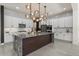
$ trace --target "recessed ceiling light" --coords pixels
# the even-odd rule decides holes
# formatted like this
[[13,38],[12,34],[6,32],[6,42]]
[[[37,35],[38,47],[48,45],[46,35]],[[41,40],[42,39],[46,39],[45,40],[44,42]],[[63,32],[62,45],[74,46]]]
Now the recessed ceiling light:
[[21,8],[20,7],[16,7],[17,10]]
[[66,8],[63,9],[66,10]]

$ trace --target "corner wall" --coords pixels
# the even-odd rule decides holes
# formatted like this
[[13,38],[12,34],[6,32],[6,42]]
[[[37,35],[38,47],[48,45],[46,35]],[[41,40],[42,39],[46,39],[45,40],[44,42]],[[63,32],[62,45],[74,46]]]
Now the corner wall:
[[79,4],[77,3],[72,3],[73,13],[73,42],[72,43],[76,45],[79,45]]

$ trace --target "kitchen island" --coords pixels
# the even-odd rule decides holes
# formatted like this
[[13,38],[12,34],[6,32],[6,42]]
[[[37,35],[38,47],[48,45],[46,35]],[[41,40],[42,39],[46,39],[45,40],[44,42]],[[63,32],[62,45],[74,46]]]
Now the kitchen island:
[[25,34],[20,34],[14,35],[14,45],[13,43],[14,47],[13,45],[14,49],[18,55],[23,56],[24,56],[42,47],[48,44],[49,43],[54,42],[54,34],[52,33],[46,32],[42,32],[38,33],[39,32],[35,33]]

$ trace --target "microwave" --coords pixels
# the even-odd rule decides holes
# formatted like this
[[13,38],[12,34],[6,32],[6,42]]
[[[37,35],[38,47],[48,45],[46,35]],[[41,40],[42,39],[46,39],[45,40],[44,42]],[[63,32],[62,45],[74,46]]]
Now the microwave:
[[22,28],[26,28],[26,24],[19,24],[19,26],[17,27]]

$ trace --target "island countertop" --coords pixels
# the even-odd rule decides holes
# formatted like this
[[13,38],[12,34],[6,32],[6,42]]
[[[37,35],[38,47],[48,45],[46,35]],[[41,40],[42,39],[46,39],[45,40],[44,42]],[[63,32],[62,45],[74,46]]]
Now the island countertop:
[[24,39],[22,38],[26,38],[33,37],[43,35],[53,34],[55,33],[47,32],[35,32],[37,33],[32,33],[28,34],[24,33],[14,35],[17,36],[19,36],[17,37]]
[[24,33],[20,33],[16,35],[14,35],[14,41],[13,45],[14,49],[17,53],[17,55],[22,56],[24,56],[42,47],[52,42],[54,42],[54,33],[48,32],[35,32],[37,33],[32,33],[28,34]]

